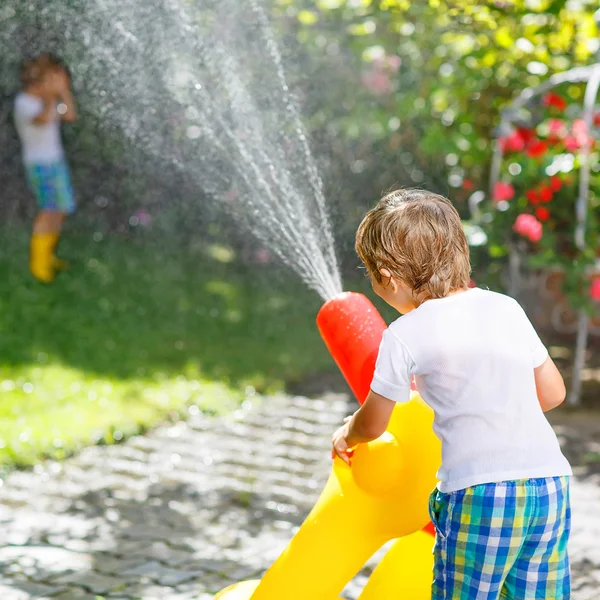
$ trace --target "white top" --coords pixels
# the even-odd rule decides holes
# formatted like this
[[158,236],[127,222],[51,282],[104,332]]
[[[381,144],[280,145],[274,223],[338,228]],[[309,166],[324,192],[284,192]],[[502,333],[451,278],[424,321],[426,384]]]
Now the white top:
[[391,400],[403,403],[409,399],[411,378],[414,373],[419,393],[434,412],[434,430],[442,445],[442,465],[438,473],[440,492],[451,492],[478,484],[520,479],[571,475],[571,468],[560,449],[558,441],[539,404],[534,379],[534,369],[546,360],[548,353],[523,310],[515,300],[504,295],[475,288],[445,298],[429,300],[397,320],[384,332],[372,385],[373,391]]
[[25,164],[47,164],[59,161],[64,157],[64,153],[60,133],[60,117],[58,113],[46,124],[37,125],[32,122],[34,118],[41,114],[44,109],[44,103],[42,99],[26,93],[22,92],[16,96],[14,113],[15,123],[22,145],[22,153]]

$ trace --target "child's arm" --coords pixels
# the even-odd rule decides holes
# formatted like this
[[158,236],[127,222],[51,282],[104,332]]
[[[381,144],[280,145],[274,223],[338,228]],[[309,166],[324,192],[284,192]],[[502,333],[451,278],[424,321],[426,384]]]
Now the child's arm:
[[563,378],[552,359],[548,356],[542,364],[534,369],[536,389],[539,401],[543,411],[547,412],[560,405],[564,400],[566,396],[566,390]]
[[355,414],[345,420],[345,424],[335,432],[332,439],[333,444],[332,457],[336,455],[349,464],[352,447],[362,443],[366,443],[376,439],[384,433],[389,423],[394,406],[399,402],[406,402],[410,400],[411,379],[415,366],[407,347],[388,329],[383,334],[370,391],[365,402]]
[[48,98],[50,97],[44,99],[44,107],[42,111],[37,115],[33,118],[31,122],[35,125],[44,125],[54,119],[57,113],[56,104],[54,98]]
[[334,433],[332,439],[332,456],[337,455],[350,465],[349,450],[358,444],[371,442],[381,436],[386,430],[396,402],[376,393],[371,390],[365,402],[353,416],[346,419],[345,424]]
[[361,443],[367,443],[380,437],[386,430],[390,420],[396,402],[376,393],[371,390],[365,402],[357,412],[353,416],[349,422],[348,433],[346,440],[349,446],[352,447]]
[[68,77],[66,73],[59,73],[60,80],[59,93],[60,103],[58,109],[59,114],[62,121],[73,122],[77,120],[77,113],[73,96],[71,91]]

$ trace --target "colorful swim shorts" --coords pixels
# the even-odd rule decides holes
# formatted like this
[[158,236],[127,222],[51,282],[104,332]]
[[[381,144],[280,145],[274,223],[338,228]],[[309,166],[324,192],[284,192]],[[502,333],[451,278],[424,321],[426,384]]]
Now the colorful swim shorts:
[[57,211],[70,214],[75,211],[75,204],[69,169],[65,159],[47,164],[32,164],[26,165],[27,179],[29,186],[35,195],[37,202],[38,210]]
[[567,546],[570,530],[569,477],[549,477],[478,485],[449,493],[443,493],[436,490],[430,496],[430,515],[436,528],[436,539],[434,549],[434,580],[432,590],[432,600],[464,600],[529,599],[570,600],[570,572]]

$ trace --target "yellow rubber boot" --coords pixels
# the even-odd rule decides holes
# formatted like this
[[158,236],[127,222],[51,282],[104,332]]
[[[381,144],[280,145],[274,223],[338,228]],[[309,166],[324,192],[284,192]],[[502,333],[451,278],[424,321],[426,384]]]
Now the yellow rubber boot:
[[34,233],[31,238],[30,253],[30,270],[32,275],[39,281],[46,283],[50,283],[54,280],[55,272],[52,263],[52,252],[57,240],[57,234],[38,233]]
[[55,249],[58,243],[60,236],[59,232],[55,234],[52,234],[53,236],[51,252],[51,264],[54,270],[59,271],[65,270],[69,268],[70,264],[66,261],[57,257],[55,254]]

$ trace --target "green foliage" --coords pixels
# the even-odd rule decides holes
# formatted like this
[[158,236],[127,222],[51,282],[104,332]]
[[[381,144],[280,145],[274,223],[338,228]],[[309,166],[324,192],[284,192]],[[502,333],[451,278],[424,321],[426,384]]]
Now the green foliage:
[[[336,109],[332,110],[333,128],[351,140],[360,139],[363,147],[377,148],[372,165],[367,162],[364,171],[376,171],[383,151],[401,158],[408,151],[413,161],[401,162],[408,176],[402,183],[431,186],[450,196],[464,216],[468,216],[467,200],[473,191],[487,188],[492,145],[501,108],[524,88],[538,85],[554,74],[575,66],[590,64],[598,51],[598,31],[594,16],[598,6],[594,0],[572,3],[561,0],[464,1],[436,0],[413,2],[406,0],[278,0],[281,13],[299,18],[298,36],[306,46],[353,65],[342,72],[355,86],[352,95],[343,99],[344,114],[337,118]],[[492,233],[488,252],[474,252],[492,278],[497,279],[498,267],[488,265],[489,259],[506,260],[506,224],[495,221],[498,231]],[[573,213],[572,189],[565,187],[562,219],[569,220],[570,228],[557,227],[564,239],[572,233]],[[581,100],[581,87],[574,86],[567,91],[574,103]],[[310,24],[302,24],[301,13],[308,10],[313,15]]]
[[[522,1],[500,2],[430,0],[422,2],[403,0],[365,0],[361,2],[342,0],[279,0],[278,4],[289,14],[296,14],[301,23],[307,10],[311,11],[311,23],[300,29],[299,36],[306,43],[344,54],[349,50],[362,61],[362,89],[356,90],[347,104],[346,132],[390,139],[399,136],[403,143],[417,134],[416,149],[430,156],[448,158],[450,185],[458,188],[464,175],[476,179],[484,178],[489,154],[489,141],[499,108],[521,88],[539,84],[545,77],[575,65],[589,63],[597,48],[597,30],[593,15],[598,5],[591,0],[575,4],[561,1],[531,2]],[[372,107],[384,107],[383,115]],[[453,155],[461,157],[457,163]]]

